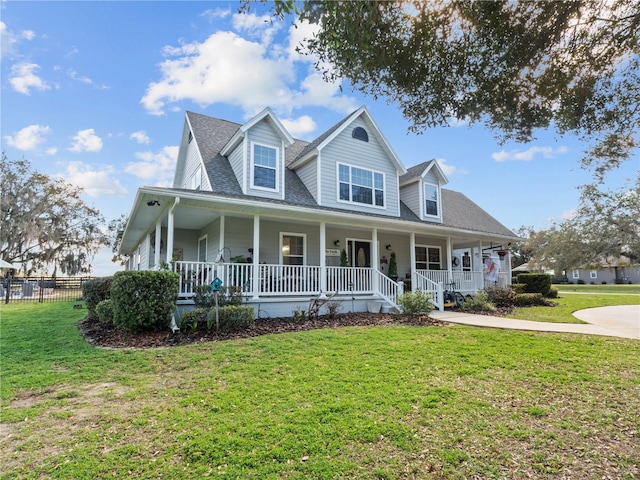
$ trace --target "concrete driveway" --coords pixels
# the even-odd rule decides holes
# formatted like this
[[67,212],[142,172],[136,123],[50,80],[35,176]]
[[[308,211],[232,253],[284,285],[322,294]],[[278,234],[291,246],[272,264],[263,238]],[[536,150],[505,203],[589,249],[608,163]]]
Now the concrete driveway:
[[640,305],[627,305],[623,306],[602,307],[583,310],[573,313],[577,318],[588,323],[583,324],[553,323],[511,319],[507,318],[470,314],[458,311],[434,311],[429,315],[433,318],[452,323],[486,327],[535,331],[558,332],[610,336],[623,338],[640,339]]

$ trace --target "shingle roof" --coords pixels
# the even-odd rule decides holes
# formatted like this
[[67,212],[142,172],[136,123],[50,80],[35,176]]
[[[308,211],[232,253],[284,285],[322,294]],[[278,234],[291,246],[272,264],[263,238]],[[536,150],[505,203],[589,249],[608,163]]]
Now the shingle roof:
[[402,184],[412,179],[420,177],[430,163],[434,162],[434,160],[429,160],[416,165],[411,167],[407,169],[407,171],[404,175],[400,176],[399,180],[400,184]]
[[[319,206],[309,191],[294,170],[285,168],[285,200],[280,200],[244,195],[229,162],[228,158],[219,153],[241,126],[240,124],[191,112],[187,112],[193,135],[199,148],[212,189],[211,195],[259,200],[268,203],[315,208],[319,210],[342,212],[349,214],[357,213],[343,209]],[[504,236],[517,236],[460,192],[442,189],[443,223],[421,221],[404,203],[400,202],[400,219],[427,225],[448,227]],[[310,143],[298,139],[287,149],[286,156],[287,164],[303,156],[334,132],[349,116]],[[406,180],[421,175],[431,160],[410,168],[401,178]],[[399,218],[381,214],[370,214],[357,212],[358,215],[389,218]]]

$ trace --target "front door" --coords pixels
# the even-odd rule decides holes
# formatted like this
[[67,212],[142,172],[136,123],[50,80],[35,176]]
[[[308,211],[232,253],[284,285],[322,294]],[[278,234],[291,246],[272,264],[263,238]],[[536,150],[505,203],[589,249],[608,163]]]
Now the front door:
[[371,242],[362,240],[348,240],[349,265],[353,267],[371,267]]

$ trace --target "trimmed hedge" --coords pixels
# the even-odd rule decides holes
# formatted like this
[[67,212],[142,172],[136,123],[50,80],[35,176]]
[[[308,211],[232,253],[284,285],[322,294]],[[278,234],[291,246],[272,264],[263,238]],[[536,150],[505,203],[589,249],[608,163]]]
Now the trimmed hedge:
[[[252,306],[228,305],[223,307],[219,308],[219,318],[220,330],[229,332],[243,330],[248,328],[254,325],[255,317],[255,312]],[[208,325],[212,325],[212,328],[215,328],[215,308],[209,311]]]
[[96,313],[100,322],[106,324],[113,324],[113,303],[111,299],[107,299],[100,302],[96,307]]
[[114,324],[131,331],[158,331],[169,327],[178,297],[180,274],[164,271],[124,271],[114,274],[111,290],[111,297],[113,305]]
[[552,276],[548,274],[541,274],[527,273],[525,274],[519,274],[517,278],[517,283],[525,285],[524,289],[524,293],[539,293],[543,296],[547,296],[549,294],[551,287]]
[[84,301],[90,314],[97,314],[96,308],[99,303],[110,298],[110,294],[113,278],[114,277],[101,277],[83,282],[81,287]]

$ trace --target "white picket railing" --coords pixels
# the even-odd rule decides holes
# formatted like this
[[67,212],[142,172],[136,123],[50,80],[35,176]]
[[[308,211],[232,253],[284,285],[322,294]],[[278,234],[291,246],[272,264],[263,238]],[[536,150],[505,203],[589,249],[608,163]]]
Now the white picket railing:
[[378,294],[389,303],[396,307],[397,307],[397,298],[404,293],[404,288],[403,284],[392,280],[382,272],[376,271],[373,273],[377,276],[378,290]]
[[347,293],[362,294],[373,293],[372,275],[373,269],[364,267],[326,267],[327,271],[327,292]]
[[426,292],[430,294],[431,300],[435,307],[442,311],[444,309],[443,288],[442,283],[437,283],[421,273],[422,271],[416,271],[415,278],[416,276],[416,283],[415,290],[421,290]]

